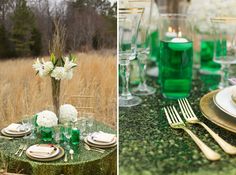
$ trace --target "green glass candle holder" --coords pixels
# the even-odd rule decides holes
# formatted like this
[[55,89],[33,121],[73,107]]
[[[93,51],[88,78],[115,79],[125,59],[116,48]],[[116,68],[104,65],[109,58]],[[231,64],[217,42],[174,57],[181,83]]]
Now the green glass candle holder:
[[73,145],[78,145],[80,141],[80,130],[77,128],[72,128],[71,135],[71,139],[70,140]]
[[51,127],[41,127],[41,140],[45,142],[52,142],[53,138],[53,128]]

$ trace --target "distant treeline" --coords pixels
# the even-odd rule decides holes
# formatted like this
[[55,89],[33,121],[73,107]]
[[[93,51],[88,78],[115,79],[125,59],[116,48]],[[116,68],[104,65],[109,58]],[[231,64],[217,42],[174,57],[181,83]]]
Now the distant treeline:
[[[54,28],[53,21],[55,18],[59,18],[65,24],[67,31],[66,51],[70,52],[79,50],[82,51],[88,51],[92,49],[98,50],[104,48],[116,48],[116,25],[117,3],[112,5],[108,0],[62,0],[58,1],[40,0],[0,0],[0,58],[18,57],[27,56],[35,56],[48,54],[50,40],[51,40]],[[55,2],[60,2],[56,4],[52,4]]]

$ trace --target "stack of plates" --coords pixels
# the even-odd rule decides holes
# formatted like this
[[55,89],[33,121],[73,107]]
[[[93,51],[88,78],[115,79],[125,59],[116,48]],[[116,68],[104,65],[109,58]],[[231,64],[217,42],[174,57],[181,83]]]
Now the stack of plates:
[[25,131],[18,130],[20,131],[16,131],[10,130],[7,126],[5,129],[4,127],[1,131],[1,134],[8,137],[25,137],[23,136],[27,135],[31,133],[31,130],[30,129],[26,129]]
[[52,161],[60,159],[64,154],[64,149],[59,146],[50,144],[36,144],[31,146],[26,150],[26,154],[30,159],[45,162]]
[[93,139],[92,134],[89,135],[84,139],[85,143],[89,145],[90,146],[100,148],[111,148],[116,146],[117,142],[117,138],[115,136],[114,139],[110,142],[100,142]]
[[200,101],[200,107],[201,111],[205,117],[213,122],[218,125],[228,130],[236,133],[236,105],[234,101],[233,103],[232,96],[233,92],[236,90],[236,86],[231,86],[224,89],[220,90],[213,91],[203,96]]

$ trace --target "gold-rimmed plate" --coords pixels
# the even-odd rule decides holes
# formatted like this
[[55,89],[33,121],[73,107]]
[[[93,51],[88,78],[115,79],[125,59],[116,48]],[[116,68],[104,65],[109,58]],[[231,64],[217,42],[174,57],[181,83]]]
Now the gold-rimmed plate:
[[44,158],[40,159],[42,158],[37,158],[32,156],[28,154],[27,153],[26,151],[26,155],[29,159],[42,162],[48,162],[57,160],[63,157],[65,153],[64,149],[62,147],[58,146],[56,147],[59,148],[59,152],[56,156],[49,158]]
[[4,127],[1,131],[1,134],[8,137],[14,137],[18,138],[19,137],[23,137],[30,134],[31,132],[32,131],[28,132],[27,132],[23,134],[10,134],[5,131],[5,129]]
[[104,146],[111,145],[115,144],[117,140],[115,136],[114,139],[110,142],[109,143],[105,142],[100,142],[93,140],[92,136],[90,135],[87,136],[87,141],[91,143],[91,144],[98,145],[103,145]]
[[220,91],[218,90],[210,92],[202,97],[200,101],[200,109],[203,115],[209,120],[219,126],[223,128],[232,132],[236,133],[236,119],[219,109],[215,104],[213,100],[214,96]]
[[93,147],[102,148],[112,148],[116,146],[117,142],[113,143],[115,144],[107,145],[99,145],[90,143],[87,139],[87,138],[88,137],[84,138],[84,142],[88,145]]
[[231,87],[227,87],[221,90],[214,95],[213,100],[213,101],[217,107],[225,113],[226,113],[231,116],[235,118],[236,118],[236,106],[232,99],[232,96],[236,88],[236,86],[229,86]]
[[[43,159],[51,158],[56,156],[60,153],[60,149],[55,145],[45,144],[35,144],[37,145],[33,145],[29,147],[26,151],[26,153],[32,157],[36,158]],[[53,147],[54,149],[51,154],[43,154],[31,152],[34,150],[39,148],[42,147]]]

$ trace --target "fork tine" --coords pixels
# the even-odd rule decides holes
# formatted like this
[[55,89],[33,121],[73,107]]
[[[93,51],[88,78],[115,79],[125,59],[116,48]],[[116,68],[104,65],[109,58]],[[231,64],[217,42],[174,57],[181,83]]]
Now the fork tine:
[[173,116],[170,110],[170,107],[168,105],[167,110],[169,114],[169,116],[172,122],[172,124],[177,122]]
[[179,99],[178,101],[181,111],[183,115],[186,120],[188,119],[187,111],[185,109],[183,105],[182,99]]
[[179,122],[184,123],[180,116],[179,115],[175,107],[173,105],[173,108],[179,121]]
[[177,123],[179,123],[179,121],[175,114],[174,109],[173,111],[173,107],[170,106],[169,108],[170,108],[172,115],[176,122]]
[[185,100],[186,99],[183,99],[183,103],[185,107],[188,112],[188,114],[189,118],[193,118],[195,116],[193,116],[191,111],[190,110],[190,109]]
[[167,111],[165,107],[163,108],[165,112],[165,114],[169,124],[170,124],[171,126],[172,122]]
[[191,118],[192,116],[191,112],[189,111],[188,107],[185,102],[184,99],[181,100],[182,104],[183,109],[184,108],[186,116],[187,116],[187,119]]
[[187,99],[186,97],[185,99],[184,99],[192,115],[192,116],[197,118],[192,108]]

